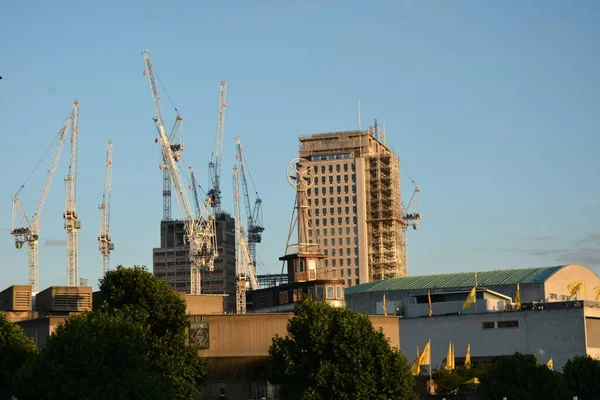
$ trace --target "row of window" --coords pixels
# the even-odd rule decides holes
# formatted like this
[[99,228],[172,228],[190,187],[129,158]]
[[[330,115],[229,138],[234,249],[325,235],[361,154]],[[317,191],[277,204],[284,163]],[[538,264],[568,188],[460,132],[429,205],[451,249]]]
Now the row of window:
[[[315,207],[320,205],[320,201],[319,197],[314,199],[314,203]],[[344,204],[349,204],[350,197],[345,195],[344,200]],[[321,205],[325,206],[327,204],[327,200],[325,198],[321,199]],[[340,196],[338,197],[337,198],[337,203],[338,205],[342,204],[342,197]],[[330,197],[329,200],[329,204],[332,205],[334,204],[334,197]],[[352,196],[352,204],[356,204],[356,196]],[[308,199],[308,205],[312,207],[312,199]]]
[[[327,236],[329,231],[330,232],[331,236],[335,236],[336,232],[336,228],[328,228],[330,229],[324,228],[322,230],[318,228],[316,230],[316,235],[319,236],[321,235],[321,232],[323,232],[323,236]],[[345,229],[346,235],[349,235],[351,231],[351,228],[356,236],[357,232],[358,232],[358,228],[356,226],[352,228],[347,226]],[[337,231],[338,235],[343,235],[344,229],[345,228],[339,227]],[[309,228],[309,236],[313,236],[313,230]]]
[[[346,225],[351,224],[351,220],[349,216],[344,219],[342,218],[344,217],[338,217],[337,219],[337,223],[338,225],[342,225],[344,220]],[[328,221],[326,217],[322,219],[322,224],[323,226],[327,226]],[[330,225],[335,225],[335,217],[334,219],[333,217],[329,219]],[[352,224],[357,224],[357,217],[353,215],[352,220]],[[321,223],[319,219],[315,219],[314,222],[316,226],[320,226]]]
[[295,302],[305,296],[309,296],[317,299],[318,300],[328,300],[343,299],[343,286],[335,286],[331,285],[325,286],[319,285],[321,286],[316,286],[316,297],[315,294],[315,287],[302,288],[289,291],[283,291],[279,292],[279,304],[286,304],[290,302]]
[[[325,259],[324,262],[325,267],[330,267],[328,266],[336,267],[338,266],[343,267],[344,265],[344,259],[342,258],[337,259],[333,258],[329,258],[331,259]],[[357,256],[354,260],[354,264],[352,264],[352,259],[350,258],[346,258],[346,262],[347,262],[346,266],[358,265],[358,258]],[[348,270],[348,275],[350,275],[350,270]],[[357,249],[356,248],[355,253],[356,254],[357,253]],[[331,266],[329,262],[329,261],[331,261]],[[342,277],[343,275],[343,270],[342,272]],[[327,250],[325,250],[326,254]],[[357,274],[358,276],[358,271]]]
[[[341,155],[337,155],[317,156],[313,156],[312,159],[313,161],[330,160],[345,158],[351,158],[349,154],[345,154]],[[321,166],[320,171],[324,175],[327,171],[333,174],[334,166],[335,165],[331,164],[327,166],[328,168],[324,165]],[[340,172],[343,167],[344,172],[347,172],[349,167],[347,163],[342,164],[336,164],[335,167],[336,172]],[[350,167],[352,171],[355,171],[355,164],[351,162]],[[315,174],[319,173],[318,165],[315,169]]]
[[[324,252],[325,255],[330,255],[333,257],[337,256],[336,255],[336,251],[335,247],[330,249],[325,249]],[[346,248],[346,255],[349,256],[352,254],[352,248]],[[340,248],[338,254],[341,257],[344,253],[343,248]],[[354,247],[354,254],[358,256],[358,247]]]
[[[327,215],[328,209],[324,208],[320,209],[316,208],[315,210],[314,208],[314,215],[318,217],[321,212],[323,216]],[[335,207],[329,207],[329,213],[333,215],[335,214]],[[350,206],[345,206],[344,209],[345,214],[349,214],[350,210]],[[342,207],[337,207],[337,213],[338,215],[342,214]],[[352,209],[353,213],[357,213],[357,207],[353,205]],[[310,209],[309,212],[311,211]]]
[[[333,196],[334,192],[334,191],[338,193],[336,194],[341,194],[342,188],[341,184],[335,187],[335,190],[333,186],[325,187],[315,187],[314,190],[314,195],[317,196],[319,195],[319,191],[322,195],[326,195],[328,193]],[[349,194],[349,186],[345,184],[344,189],[343,188],[345,194]],[[354,183],[351,187],[351,192],[354,193],[356,192],[356,186]],[[313,193],[311,188],[307,189],[307,194],[309,197]],[[339,201],[340,203],[341,201],[341,197]]]
[[519,321],[515,320],[511,321],[492,321],[482,322],[482,329],[492,329],[513,328],[518,328],[519,326]]
[[[333,246],[337,243],[336,242],[335,238],[331,238],[331,242],[329,242],[328,238],[323,239],[323,245],[328,247],[329,243]],[[342,247],[344,240],[345,239],[341,237],[339,238],[338,239],[338,245]],[[346,245],[350,245],[351,244],[351,240],[350,236],[345,238]],[[357,245],[358,243],[358,238],[354,236],[354,244]]]
[[[343,178],[344,183],[348,183],[349,181],[349,175],[345,174],[346,175],[336,175],[335,178],[333,174],[327,177],[325,176],[321,176],[321,184],[324,185],[328,182],[330,184],[334,184],[334,181],[340,184]],[[356,174],[351,174],[350,176],[353,183],[356,181]],[[318,178],[315,178],[315,183],[318,184],[319,182]]]

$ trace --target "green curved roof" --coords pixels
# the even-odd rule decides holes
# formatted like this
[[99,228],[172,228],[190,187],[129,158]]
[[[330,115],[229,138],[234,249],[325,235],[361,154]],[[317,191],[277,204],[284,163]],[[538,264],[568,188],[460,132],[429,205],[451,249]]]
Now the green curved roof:
[[[349,295],[368,292],[410,290],[446,288],[471,287],[475,285],[475,272],[463,272],[457,273],[403,277],[371,282],[350,287],[345,289],[345,294]],[[535,283],[543,283],[556,272],[566,266],[556,266],[552,267],[498,270],[477,272],[477,282],[478,286],[487,286]]]

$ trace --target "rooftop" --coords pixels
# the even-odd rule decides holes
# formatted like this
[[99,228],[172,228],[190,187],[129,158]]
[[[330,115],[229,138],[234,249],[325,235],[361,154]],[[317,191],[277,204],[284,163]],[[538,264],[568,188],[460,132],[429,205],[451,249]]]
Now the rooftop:
[[[345,290],[345,294],[349,295],[367,292],[428,289],[443,288],[448,288],[471,287],[475,285],[475,272],[462,272],[458,273],[417,276],[410,276],[366,283],[350,287]],[[543,283],[556,272],[565,266],[499,270],[477,272],[477,286],[487,286],[535,283]]]

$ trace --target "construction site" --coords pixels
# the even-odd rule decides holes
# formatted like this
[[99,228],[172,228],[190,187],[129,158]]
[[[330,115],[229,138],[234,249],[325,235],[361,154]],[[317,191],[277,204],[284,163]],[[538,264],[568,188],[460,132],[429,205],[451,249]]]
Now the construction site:
[[[262,215],[262,201],[251,179],[240,138],[236,136],[236,163],[232,167],[234,209],[231,213],[224,209],[222,194],[222,153],[227,102],[227,82],[220,82],[215,144],[208,163],[209,179],[208,190],[204,191],[191,166],[183,166],[183,117],[177,110],[171,129],[167,129],[154,67],[146,50],[142,55],[155,111],[153,119],[157,134],[155,142],[160,145],[163,213],[159,226],[160,241],[152,250],[152,270],[155,276],[166,281],[174,290],[192,295],[205,294],[224,294],[224,312],[244,313],[246,309],[246,291],[288,284],[289,276],[284,270],[279,274],[257,275],[257,245],[261,243],[264,227]],[[398,156],[388,148],[385,133],[376,120],[370,129],[299,136],[299,158],[310,164],[313,182],[304,192],[306,200],[305,232],[291,232],[309,243],[316,243],[323,255],[316,266],[320,275],[342,281],[346,287],[383,279],[407,276],[407,230],[410,225],[416,230],[420,214],[410,210],[418,205],[419,188],[415,185],[408,205],[402,204],[400,178],[401,165]],[[76,200],[79,100],[74,100],[70,114],[60,130],[53,147],[53,153],[35,211],[30,218],[25,212],[19,197],[21,190],[13,197],[13,223],[11,231],[17,248],[28,247],[28,282],[34,294],[39,292],[39,222],[65,142],[68,138],[71,145],[69,169],[65,179],[65,209],[63,214],[67,253],[65,287],[87,286],[87,278],[79,277],[78,232],[82,226],[77,213]],[[108,140],[106,150],[104,197],[99,205],[100,230],[97,238],[101,261],[99,268],[102,276],[111,269],[110,254],[115,248],[110,236],[110,209],[112,166],[112,141]],[[172,208],[173,194],[176,198],[178,217]]]

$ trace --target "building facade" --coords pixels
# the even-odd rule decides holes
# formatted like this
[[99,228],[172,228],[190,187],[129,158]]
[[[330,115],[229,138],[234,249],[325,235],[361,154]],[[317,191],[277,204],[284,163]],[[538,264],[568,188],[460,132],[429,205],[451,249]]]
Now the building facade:
[[[189,248],[185,241],[185,229],[183,221],[161,221],[161,247],[153,249],[153,272],[156,277],[163,279],[177,291],[189,293],[191,288]],[[216,225],[218,256],[215,262],[213,271],[201,271],[201,290],[203,294],[226,294],[224,306],[226,312],[234,311],[235,307],[235,220],[228,213],[222,213],[217,216]]]
[[309,234],[312,240],[320,240],[321,248],[328,257],[323,261],[325,269],[335,272],[338,278],[345,280],[348,286],[379,280],[407,276],[407,270],[404,231],[406,224],[403,219],[402,211],[399,158],[368,130],[316,134],[299,137],[300,145],[299,156],[313,163],[315,177],[314,184],[307,192],[311,218],[311,227]]

